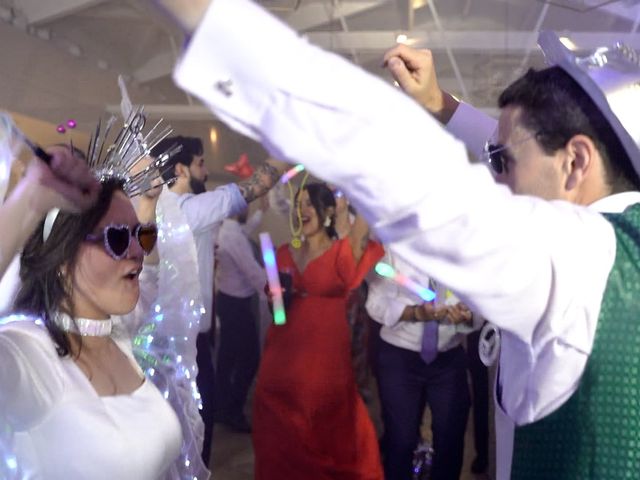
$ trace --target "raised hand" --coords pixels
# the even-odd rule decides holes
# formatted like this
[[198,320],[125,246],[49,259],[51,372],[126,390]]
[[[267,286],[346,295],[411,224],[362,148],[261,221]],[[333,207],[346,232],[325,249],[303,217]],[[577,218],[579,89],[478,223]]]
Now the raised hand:
[[96,201],[100,187],[99,183],[87,166],[85,160],[72,154],[71,150],[65,146],[54,146],[46,150],[52,157],[51,162],[48,166],[40,160],[35,158],[31,160],[26,170],[23,181],[36,187],[37,191],[32,200],[32,206],[39,214],[43,215],[52,208],[60,208],[67,211],[78,212],[91,207]]
[[441,89],[438,82],[431,50],[419,50],[400,44],[385,53],[383,66],[387,68],[402,89],[442,123],[447,123],[455,111],[459,103],[455,98]]
[[49,210],[56,208],[76,212],[90,207],[95,203],[100,189],[100,185],[88,168],[84,160],[74,155],[68,147],[51,147],[47,151],[52,157],[49,166],[36,157],[31,160],[23,176],[0,209],[0,225],[9,225],[13,227],[0,237],[0,278],[4,273],[12,258],[21,248]]

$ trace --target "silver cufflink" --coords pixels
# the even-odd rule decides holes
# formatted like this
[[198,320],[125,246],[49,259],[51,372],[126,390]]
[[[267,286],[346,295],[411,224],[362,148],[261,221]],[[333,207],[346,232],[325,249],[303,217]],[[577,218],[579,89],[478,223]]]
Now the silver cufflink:
[[215,88],[221,93],[227,97],[230,97],[232,94],[232,87],[233,83],[231,79],[223,80],[215,82]]

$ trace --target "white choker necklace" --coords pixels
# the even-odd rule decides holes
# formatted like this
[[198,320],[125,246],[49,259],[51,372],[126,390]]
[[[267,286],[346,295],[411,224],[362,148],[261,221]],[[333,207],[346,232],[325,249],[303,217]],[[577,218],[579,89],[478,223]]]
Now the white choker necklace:
[[56,325],[66,332],[70,332],[78,334],[82,336],[107,336],[111,335],[113,323],[111,319],[100,320],[81,318],[76,318],[75,321],[68,315],[64,314],[58,314],[55,318]]

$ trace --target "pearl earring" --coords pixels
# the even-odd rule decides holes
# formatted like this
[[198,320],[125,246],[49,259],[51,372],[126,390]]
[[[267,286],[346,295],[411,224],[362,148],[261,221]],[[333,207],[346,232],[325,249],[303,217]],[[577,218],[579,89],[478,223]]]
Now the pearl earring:
[[324,227],[329,228],[331,224],[331,218],[328,216],[327,216],[324,221]]

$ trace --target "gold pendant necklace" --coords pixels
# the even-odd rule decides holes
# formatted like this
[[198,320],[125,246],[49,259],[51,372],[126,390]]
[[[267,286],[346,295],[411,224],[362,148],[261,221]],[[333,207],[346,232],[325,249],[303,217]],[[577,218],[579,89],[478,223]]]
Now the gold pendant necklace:
[[[302,218],[300,205],[295,205],[293,189],[291,185],[291,180],[287,184],[289,189],[291,206],[289,214],[289,224],[292,237],[290,244],[293,248],[298,249],[302,247]],[[309,175],[308,172],[306,172],[299,186],[299,191],[302,191],[305,183]],[[295,209],[297,217],[297,225],[294,229],[293,222],[293,210]]]

